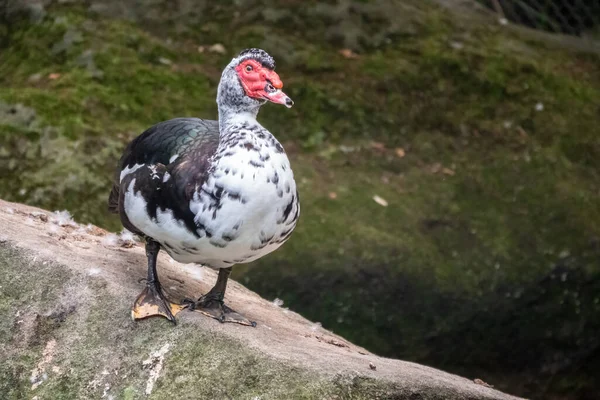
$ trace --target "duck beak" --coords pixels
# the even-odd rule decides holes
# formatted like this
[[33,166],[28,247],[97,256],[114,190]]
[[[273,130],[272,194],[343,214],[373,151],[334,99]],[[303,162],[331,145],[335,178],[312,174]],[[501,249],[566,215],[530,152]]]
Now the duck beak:
[[263,95],[265,99],[277,104],[282,104],[289,108],[293,106],[294,102],[282,91],[283,83],[278,75],[275,71],[271,70],[267,70],[265,73],[265,77],[267,80],[267,84],[265,87]]
[[294,103],[291,98],[288,97],[284,92],[279,89],[276,90],[270,93],[266,92],[263,95],[265,99],[277,104],[281,104],[287,106],[285,107],[290,108],[292,107]]

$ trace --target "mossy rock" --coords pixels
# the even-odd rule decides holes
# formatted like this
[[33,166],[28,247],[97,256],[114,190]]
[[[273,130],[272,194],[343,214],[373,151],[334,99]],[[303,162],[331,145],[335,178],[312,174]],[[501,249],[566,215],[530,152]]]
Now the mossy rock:
[[[65,217],[17,204],[0,201],[0,361],[0,389],[7,400],[30,397],[60,399],[90,398],[151,399],[403,399],[517,399],[472,381],[423,366],[376,356],[292,312],[262,298],[233,281],[229,281],[226,302],[259,323],[256,328],[218,322],[199,313],[184,311],[177,315],[179,323],[175,326],[162,318],[135,322],[130,319],[130,305],[141,286],[136,277],[144,275],[145,259],[143,246],[129,244],[125,247],[117,240],[106,240],[110,233],[92,226],[82,226]],[[172,298],[199,296],[216,280],[216,273],[200,267],[173,263],[161,254],[158,267],[162,282]]]

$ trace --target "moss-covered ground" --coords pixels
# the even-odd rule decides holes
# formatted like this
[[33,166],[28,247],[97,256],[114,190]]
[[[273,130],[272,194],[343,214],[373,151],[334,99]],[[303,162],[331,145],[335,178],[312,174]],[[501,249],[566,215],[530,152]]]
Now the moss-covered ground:
[[[483,379],[509,391],[539,398],[580,398],[600,390],[593,376],[600,364],[600,56],[576,53],[524,37],[492,21],[462,20],[426,1],[386,2],[238,2],[234,4],[182,1],[175,10],[157,1],[142,11],[124,2],[126,21],[114,9],[119,2],[51,5],[35,20],[13,16],[0,52],[0,105],[0,197],[52,209],[69,209],[78,220],[120,230],[118,220],[104,211],[114,166],[125,143],[153,123],[178,116],[216,117],[215,91],[222,67],[243,47],[263,47],[275,57],[288,94],[297,104],[290,110],[267,105],[259,120],[280,138],[289,152],[300,189],[303,216],[292,239],[279,251],[249,266],[236,267],[236,278],[268,298],[280,297],[293,309],[377,353],[422,362]],[[208,48],[217,42],[225,47],[224,55]],[[385,208],[372,199],[376,194],[389,203]]]

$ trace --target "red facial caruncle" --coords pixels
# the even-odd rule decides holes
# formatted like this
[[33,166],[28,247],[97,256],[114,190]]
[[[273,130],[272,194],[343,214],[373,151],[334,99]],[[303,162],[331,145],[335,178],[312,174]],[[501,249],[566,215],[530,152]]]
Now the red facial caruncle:
[[282,104],[289,108],[293,105],[293,101],[280,90],[284,85],[276,72],[264,66],[259,62],[253,59],[243,60],[236,68],[239,77],[246,94],[250,97],[258,99],[265,99],[278,104]]

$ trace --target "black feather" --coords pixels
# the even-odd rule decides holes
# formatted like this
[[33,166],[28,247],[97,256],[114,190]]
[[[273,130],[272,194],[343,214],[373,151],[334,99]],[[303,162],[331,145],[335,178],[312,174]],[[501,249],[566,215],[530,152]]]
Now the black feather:
[[[113,185],[108,201],[109,211],[120,214],[124,227],[139,234],[126,217],[123,205],[123,194],[135,178],[134,191],[140,191],[147,203],[147,213],[155,219],[157,208],[172,210],[177,219],[185,221],[190,232],[197,236],[197,227],[194,223],[194,217],[189,208],[189,202],[192,198],[196,184],[201,184],[208,178],[209,160],[214,154],[218,146],[219,138],[218,122],[193,118],[177,118],[154,125],[132,141],[126,148],[115,172]],[[129,174],[120,182],[121,171],[137,164],[144,164],[145,166]],[[170,159],[175,155],[179,156],[171,164]],[[171,176],[163,183],[166,172]],[[147,168],[153,166],[153,171]]]
[[249,59],[253,59],[261,63],[265,67],[274,70],[276,66],[275,61],[272,56],[271,56],[265,51],[261,49],[253,48],[242,50],[238,56],[240,58],[240,62]]

